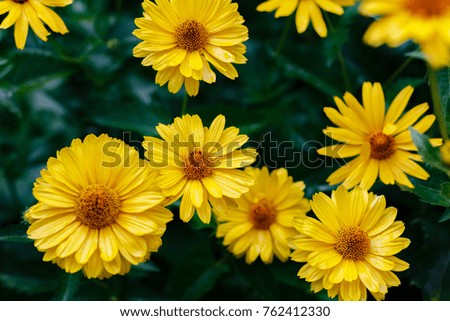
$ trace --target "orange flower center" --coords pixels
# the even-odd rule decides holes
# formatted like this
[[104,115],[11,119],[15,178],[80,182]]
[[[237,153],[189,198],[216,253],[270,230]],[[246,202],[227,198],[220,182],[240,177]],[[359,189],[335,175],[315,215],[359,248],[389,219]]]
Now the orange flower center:
[[369,137],[369,141],[371,148],[371,152],[370,157],[376,159],[381,160],[389,158],[395,151],[395,140],[393,136],[388,135],[378,132],[373,134]]
[[178,47],[182,48],[190,52],[198,50],[203,48],[207,43],[209,39],[209,34],[203,24],[200,23],[195,20],[187,20],[177,27],[175,31],[175,36]]
[[428,18],[435,16],[440,16],[446,11],[450,8],[450,0],[405,0],[405,5],[406,9],[413,13],[413,14]]
[[257,203],[252,205],[250,209],[250,219],[253,224],[255,229],[263,230],[267,230],[275,220],[276,216],[276,213],[273,208],[271,202],[263,199]]
[[100,184],[93,184],[83,189],[77,197],[75,208],[75,214],[77,218],[82,224],[94,229],[101,229],[114,223],[119,215],[120,209],[120,202],[118,194],[114,190],[107,186]]
[[184,162],[184,169],[185,177],[189,179],[198,180],[203,179],[201,178],[212,176],[213,170],[211,166],[212,162],[209,157],[205,155],[201,151],[197,151],[190,152],[188,158]]
[[335,247],[338,253],[342,255],[344,259],[359,260],[363,260],[369,251],[371,243],[370,239],[366,232],[362,231],[359,227],[355,226],[349,226],[341,229],[338,233],[337,242]]

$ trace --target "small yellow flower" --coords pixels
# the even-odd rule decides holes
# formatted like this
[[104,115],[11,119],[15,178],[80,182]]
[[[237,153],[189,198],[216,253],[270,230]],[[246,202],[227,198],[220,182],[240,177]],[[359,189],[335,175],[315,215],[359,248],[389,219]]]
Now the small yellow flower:
[[[324,130],[324,134],[342,143],[318,149],[319,154],[337,158],[356,157],[347,164],[338,169],[328,177],[327,182],[331,185],[342,183],[348,190],[358,184],[368,190],[373,186],[378,176],[384,184],[392,184],[396,183],[414,188],[406,174],[425,180],[430,176],[416,161],[421,161],[421,157],[416,153],[417,149],[413,142],[408,128],[411,126],[422,134],[429,129],[435,120],[435,115],[428,115],[417,121],[429,108],[427,103],[420,104],[401,116],[413,92],[413,88],[409,85],[399,93],[386,112],[384,95],[381,85],[377,83],[373,84],[366,82],[363,86],[363,106],[359,103],[353,95],[347,92],[344,96],[344,102],[336,96],[334,100],[339,110],[325,106],[324,111],[328,117],[337,127],[328,127]],[[431,139],[430,142],[435,146],[442,144],[442,139]]]
[[147,163],[139,158],[138,152],[121,141],[104,135],[99,136],[89,135],[82,141],[78,139],[73,140],[72,145],[59,151],[56,158],[49,158],[46,169],[41,171],[41,177],[36,180],[33,193],[38,202],[26,212],[25,217],[31,224],[27,232],[29,238],[33,239],[38,250],[45,253],[43,260],[55,262],[68,273],[74,273],[82,269],[87,278],[107,278],[116,274],[123,275],[129,271],[131,264],[135,265],[147,260],[152,252],[156,252],[162,243],[161,238],[166,228],[166,223],[172,219],[172,213],[161,205],[165,198],[154,184],[156,172],[150,169]]
[[199,89],[199,80],[210,84],[216,82],[216,73],[211,69],[210,64],[221,73],[231,79],[235,79],[238,74],[233,64],[244,64],[247,60],[244,56],[247,47],[242,43],[248,39],[248,29],[243,25],[244,19],[237,11],[238,5],[230,0],[158,0],[154,3],[148,0],[144,0],[143,4],[144,12],[144,17],[135,19],[138,28],[132,33],[142,41],[133,49],[133,56],[140,58],[144,58],[142,62],[143,66],[151,66],[157,71],[156,83],[162,86],[168,83],[169,92],[174,93],[178,92],[184,83],[186,91],[190,96],[197,96]]
[[224,211],[228,207],[227,203],[236,203],[232,200],[239,198],[243,193],[247,192],[254,181],[250,175],[237,169],[252,164],[257,156],[256,150],[251,148],[241,149],[239,148],[248,141],[248,136],[239,134],[239,129],[233,127],[225,128],[225,117],[221,115],[217,116],[208,128],[203,126],[202,121],[198,115],[186,115],[175,118],[174,123],[170,125],[159,124],[156,128],[162,139],[151,137],[144,137],[143,145],[146,150],[146,156],[151,166],[160,170],[156,183],[161,188],[164,195],[174,200],[182,198],[180,206],[180,218],[185,222],[190,221],[196,210],[202,222],[209,224],[211,216],[211,204],[217,211]]
[[15,24],[14,33],[15,41],[17,49],[24,49],[28,33],[29,26],[42,41],[47,41],[47,36],[50,34],[43,24],[43,21],[54,32],[63,34],[68,33],[66,26],[60,17],[52,10],[47,7],[64,7],[73,3],[73,0],[0,0],[0,15],[2,14],[9,13],[0,25],[0,29],[6,29]]
[[391,47],[397,47],[409,40],[411,40],[419,45],[430,65],[436,68],[450,66],[450,1],[445,0],[363,0],[359,8],[360,13],[367,16],[379,16],[381,17],[370,25],[364,37],[364,41],[373,46],[377,47],[383,44],[387,44]]
[[318,220],[310,217],[296,219],[294,225],[300,234],[293,238],[291,243],[294,251],[291,255],[292,260],[298,262],[306,262],[298,272],[298,276],[311,283],[311,288],[315,293],[325,288],[331,298],[338,296],[340,300],[367,300],[367,289],[378,300],[384,299],[389,287],[400,285],[400,280],[393,272],[405,271],[410,265],[394,256],[410,245],[409,239],[400,237],[405,228],[403,222],[395,221],[397,209],[390,207],[386,208],[386,201],[384,196],[377,196],[358,187],[349,192],[341,185],[337,190],[332,192],[331,198],[322,193],[315,194],[310,204]]
[[283,263],[289,258],[290,250],[287,239],[296,234],[293,224],[293,217],[304,216],[310,208],[308,202],[304,197],[304,191],[305,186],[302,181],[294,182],[291,176],[289,176],[285,168],[276,169],[269,174],[267,167],[260,169],[248,167],[244,171],[254,178],[255,184],[249,191],[236,200],[238,206],[235,208],[231,207],[225,214],[217,213],[218,224],[217,237],[224,237],[223,243],[236,257],[246,256],[245,260],[249,264],[253,262],[260,256],[262,261],[267,264],[272,262],[274,253]]
[[355,4],[355,0],[269,0],[260,4],[257,8],[258,11],[271,12],[275,10],[275,18],[289,16],[296,10],[296,25],[298,33],[302,33],[305,32],[311,21],[314,29],[319,36],[323,38],[327,36],[327,27],[322,15],[321,10],[339,15],[343,15],[344,11],[343,6],[351,6]]

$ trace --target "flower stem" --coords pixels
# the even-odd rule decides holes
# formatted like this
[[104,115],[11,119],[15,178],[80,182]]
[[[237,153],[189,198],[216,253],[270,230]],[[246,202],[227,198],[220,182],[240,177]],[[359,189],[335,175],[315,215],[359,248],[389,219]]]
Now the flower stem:
[[181,116],[185,115],[187,111],[188,97],[188,95],[186,91],[184,98],[183,99],[181,110]]
[[412,57],[410,57],[404,61],[397,69],[386,81],[383,85],[383,88],[387,88],[400,74],[412,61],[414,58]]
[[294,14],[290,15],[287,21],[284,29],[278,44],[275,53],[275,59],[277,59],[279,57],[284,46],[287,38],[290,27],[294,18]]
[[437,72],[427,64],[428,83],[430,88],[433,105],[434,113],[436,117],[442,137],[445,141],[449,139],[449,136],[446,130],[445,115],[444,116],[438,85]]

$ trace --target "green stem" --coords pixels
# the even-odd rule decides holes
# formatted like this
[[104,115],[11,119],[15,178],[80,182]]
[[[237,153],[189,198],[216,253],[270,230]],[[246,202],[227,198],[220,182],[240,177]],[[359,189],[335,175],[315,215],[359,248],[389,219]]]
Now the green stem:
[[[346,91],[351,91],[351,86],[350,79],[348,71],[343,54],[342,53],[342,47],[341,47],[337,54],[338,60],[340,67]],[[328,14],[324,10],[323,15],[328,26],[331,32],[332,33],[336,32],[335,31],[330,18]]]
[[435,116],[436,116],[439,127],[442,137],[445,141],[449,139],[449,136],[446,130],[445,117],[441,103],[440,93],[439,92],[437,75],[435,70],[428,65],[427,64],[427,68],[428,80],[433,104],[434,112]]
[[281,37],[276,49],[275,54],[275,59],[279,57],[284,46],[288,35],[289,30],[293,20],[294,20],[294,14],[290,15],[287,21]]
[[386,88],[390,86],[390,85],[400,74],[412,61],[414,58],[412,57],[410,57],[404,61],[397,69],[386,81],[383,85],[383,88]]
[[186,91],[182,104],[181,111],[181,116],[185,115],[187,111],[188,95]]

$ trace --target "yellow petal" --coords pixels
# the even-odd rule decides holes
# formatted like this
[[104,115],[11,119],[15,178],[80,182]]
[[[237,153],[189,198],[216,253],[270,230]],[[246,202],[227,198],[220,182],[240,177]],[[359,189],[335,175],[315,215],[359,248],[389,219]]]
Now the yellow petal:
[[98,246],[100,254],[100,258],[105,261],[110,261],[114,259],[118,254],[118,245],[117,240],[110,226],[107,226],[99,230],[99,241]]
[[117,220],[118,224],[133,234],[139,236],[152,233],[158,229],[158,225],[152,220],[149,214],[143,213],[141,214],[132,215],[130,214],[120,214]]

